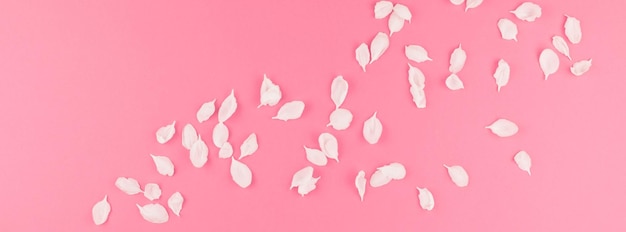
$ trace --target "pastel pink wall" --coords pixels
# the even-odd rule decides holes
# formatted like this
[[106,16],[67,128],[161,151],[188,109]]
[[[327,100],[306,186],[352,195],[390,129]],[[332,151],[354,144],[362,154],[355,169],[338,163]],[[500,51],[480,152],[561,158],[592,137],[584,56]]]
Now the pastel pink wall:
[[[522,2],[486,0],[481,6],[466,13],[446,0],[401,1],[413,11],[413,22],[392,36],[390,49],[363,74],[354,58],[354,49],[380,31],[387,32],[387,21],[373,19],[374,0],[360,1],[225,0],[195,1],[5,1],[0,2],[0,176],[0,231],[450,231],[626,231],[626,175],[623,169],[626,158],[626,90],[624,1],[538,0],[544,15],[532,24],[515,19],[509,12]],[[202,169],[192,168],[177,132],[170,144],[160,145],[154,139],[155,129],[176,119],[178,132],[190,121],[208,139],[216,119],[198,124],[194,114],[202,102],[217,98],[219,103],[234,88],[240,107],[228,123],[235,148],[252,132],[258,133],[260,150],[243,161],[254,171],[253,184],[247,189],[238,188],[229,177],[229,161],[217,159],[217,149],[211,145],[209,161]],[[583,42],[570,47],[575,60],[593,58],[593,68],[581,78],[568,73],[571,62],[559,54],[563,66],[545,82],[537,61],[542,48],[551,48],[551,36],[563,33],[564,13],[580,18],[583,29]],[[164,195],[158,202],[165,203],[170,194],[180,190],[186,199],[180,219],[172,215],[168,223],[156,226],[143,220],[134,205],[150,202],[141,195],[127,196],[112,184],[118,176],[134,177],[142,183],[160,183]],[[322,176],[317,189],[303,198],[288,188],[293,173],[308,164],[302,146],[316,146],[318,135],[326,130],[338,136],[341,162],[315,168],[315,175]],[[303,118],[287,123],[270,119],[279,108],[256,108],[263,72],[283,89],[284,100],[303,100],[307,105]],[[417,109],[410,98],[404,45],[417,43],[427,48],[434,61],[417,65],[426,75],[427,109]],[[364,202],[359,202],[353,177],[362,168],[369,177],[378,166],[397,161],[407,166],[407,178],[380,188],[368,188]],[[329,96],[331,79],[340,74],[351,84],[344,106],[355,114],[350,129],[339,132],[325,126],[333,106]],[[469,58],[460,74],[467,88],[453,93],[444,86],[450,52],[461,42]],[[385,128],[379,145],[368,145],[361,136],[362,122],[376,110]],[[497,138],[483,127],[501,116],[519,124],[521,132],[512,138]],[[113,209],[108,222],[100,227],[93,225],[90,208],[107,193]],[[492,75],[499,58],[506,59],[512,67],[511,82],[498,93]],[[443,164],[463,164],[471,178],[467,189],[452,185]],[[160,176],[154,169],[149,153],[170,156],[177,168],[174,177]],[[510,18],[519,25],[519,42],[501,40],[496,24],[498,18]],[[437,199],[434,211],[420,210],[415,186],[427,186]],[[522,148],[533,157],[532,177],[517,168],[511,157]]]

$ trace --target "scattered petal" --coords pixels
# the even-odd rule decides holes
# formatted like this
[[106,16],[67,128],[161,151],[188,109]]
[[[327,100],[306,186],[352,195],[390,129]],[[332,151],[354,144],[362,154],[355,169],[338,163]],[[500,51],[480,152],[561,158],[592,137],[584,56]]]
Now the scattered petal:
[[365,177],[365,172],[362,170],[358,172],[358,173],[355,180],[355,185],[356,187],[361,200],[362,202],[363,200],[366,189],[366,185],[367,181]]
[[143,206],[141,206],[137,204],[138,210],[139,208],[140,213],[144,219],[145,220],[152,223],[158,223],[158,224],[167,222],[169,220],[169,216],[166,209],[160,204],[157,203],[153,204],[147,204]]
[[467,57],[466,52],[462,49],[461,44],[460,44],[458,48],[454,49],[454,50],[451,55],[450,62],[449,70],[450,72],[455,74],[461,71],[463,68],[465,64]]
[[431,211],[434,207],[435,204],[433,195],[432,194],[427,188],[423,188],[417,187],[417,189],[419,192],[419,193],[418,197],[421,208],[425,210]]
[[182,138],[182,146],[189,150],[194,143],[198,140],[198,135],[194,127],[190,124],[186,124],[183,129]]
[[571,58],[569,48],[566,42],[563,37],[556,35],[557,36],[553,36],[552,41],[553,46],[555,47],[557,51],[568,57],[569,60],[571,60]]
[[172,162],[168,157],[164,156],[156,156],[152,154],[150,154],[155,164],[157,170],[159,174],[167,176],[172,176],[174,173],[174,166]]
[[168,200],[168,206],[174,214],[180,217],[180,213],[182,209],[182,206],[184,202],[184,199],[181,193],[180,192],[176,192],[172,194]]
[[580,22],[577,18],[566,15],[567,19],[564,25],[565,31],[566,36],[568,39],[572,44],[579,44],[582,38],[582,34],[581,29]]
[[408,76],[410,85],[412,86],[416,86],[417,88],[421,89],[425,88],[425,76],[421,70],[408,64],[409,66]]
[[331,98],[336,107],[336,109],[340,107],[343,103],[344,102],[347,95],[349,86],[348,85],[347,81],[343,78],[344,77],[340,75],[333,79],[333,80],[331,84]]
[[370,186],[375,188],[383,186],[389,183],[392,179],[391,177],[385,175],[381,170],[377,170],[370,178]]
[[592,64],[592,59],[588,59],[590,60],[582,60],[575,63],[573,65],[570,69],[571,72],[576,76],[580,76],[587,72],[590,68]]
[[386,33],[380,32],[372,39],[370,46],[370,53],[371,55],[370,64],[379,59],[386,50],[388,49],[389,45],[389,38]]
[[92,208],[92,218],[95,225],[101,225],[106,222],[110,213],[111,209],[111,207],[107,199],[107,195],[105,195],[104,199],[103,199],[95,204]]
[[144,195],[147,199],[151,201],[156,200],[160,198],[162,192],[159,186],[160,185],[158,185],[154,183],[149,183],[145,185],[144,190]]
[[425,93],[423,89],[418,88],[415,86],[411,86],[410,91],[413,98],[414,103],[415,103],[417,108],[425,108],[426,106],[426,102]]
[[255,133],[251,133],[247,138],[242,144],[240,147],[240,151],[241,153],[239,159],[240,160],[244,157],[248,156],[254,153],[258,148],[258,146],[257,137]]
[[156,138],[158,143],[163,144],[167,142],[172,138],[175,133],[175,125],[176,121],[175,121],[170,124],[159,128],[156,133]]
[[498,21],[497,25],[501,34],[501,37],[506,40],[512,40],[517,41],[517,39],[518,29],[516,24],[510,20],[505,18],[503,18]]
[[257,108],[261,107],[262,106],[274,106],[280,101],[282,97],[282,93],[279,86],[275,84],[268,78],[266,74],[264,74],[264,77],[261,85],[260,94],[260,104]]
[[559,59],[557,55],[553,50],[549,49],[544,49],[541,53],[539,59],[540,66],[544,74],[546,80],[548,79],[549,75],[554,74],[558,70],[559,64]]
[[218,121],[222,123],[229,119],[234,113],[236,110],[238,105],[237,102],[236,98],[234,94],[234,90],[231,90],[231,93],[225,98],[220,106],[218,113]]
[[463,167],[456,165],[452,166],[448,166],[444,164],[444,167],[446,167],[449,175],[453,182],[459,187],[465,187],[467,186],[469,182],[469,178],[467,173]]
[[133,178],[118,177],[115,182],[115,186],[119,188],[120,190],[129,195],[134,195],[142,192],[142,191],[139,184],[137,180]]
[[197,119],[199,123],[201,123],[208,120],[215,112],[215,105],[216,99],[213,100],[202,104],[199,110],[197,111],[196,116]]
[[204,141],[200,138],[192,145],[192,147],[190,150],[190,159],[193,166],[197,168],[200,168],[204,166],[208,160],[208,154],[209,152],[208,147]]
[[284,104],[279,110],[276,116],[272,117],[272,119],[276,119],[285,121],[292,120],[300,118],[304,110],[305,106],[304,102],[300,101],[292,101]]
[[380,1],[375,4],[374,12],[375,14],[375,19],[381,19],[387,17],[392,11],[394,7],[392,2],[388,1]]
[[428,55],[428,51],[427,53],[426,49],[421,46],[417,45],[407,45],[409,46],[405,46],[405,55],[408,59],[416,62],[419,63],[427,61],[432,61],[432,60]]
[[377,118],[377,112],[375,112],[371,117],[364,122],[363,133],[363,135],[366,141],[370,144],[376,144],[379,140],[382,134],[383,128],[381,121]]
[[353,118],[352,114],[349,110],[341,108],[337,108],[339,109],[336,109],[331,113],[329,118],[330,120],[329,124],[327,124],[327,126],[331,126],[336,130],[344,130],[348,128]]
[[312,163],[318,166],[324,166],[327,164],[328,160],[325,154],[325,153],[320,150],[316,149],[312,149],[305,146],[304,148],[305,150],[307,160]]
[[515,135],[519,130],[518,126],[513,122],[506,119],[498,119],[490,125],[486,127],[486,128],[491,130],[491,132],[500,137],[509,137]]
[[451,3],[455,5],[460,5],[466,1],[464,0],[450,0]]
[[364,72],[366,72],[366,67],[367,65],[370,61],[370,54],[368,45],[364,43],[361,43],[355,52],[356,54],[356,59],[359,65],[360,65]]
[[399,180],[403,179],[406,175],[406,170],[404,166],[400,163],[391,163],[389,164],[378,168],[382,173],[384,175],[394,180]]
[[236,160],[235,159],[231,157],[231,161],[230,172],[232,178],[234,182],[242,188],[246,188],[251,184],[252,180],[252,173],[248,166],[241,162]]
[[306,181],[301,185],[298,186],[298,193],[302,196],[303,196],[309,193],[315,189],[316,189],[316,184],[320,177],[316,177],[318,178],[311,178]]
[[390,32],[389,36],[392,36],[394,32],[395,33],[398,32],[403,28],[405,20],[400,17],[396,12],[393,12],[389,18],[388,23],[388,27]]
[[467,0],[466,5],[465,11],[467,12],[470,8],[471,9],[475,8],[479,6],[483,3],[483,0]]
[[318,138],[318,142],[321,149],[327,157],[335,160],[339,163],[338,156],[338,142],[336,138],[336,137],[329,133],[322,133]]
[[411,22],[412,14],[407,6],[399,3],[397,3],[393,8],[393,13],[399,16],[401,19]]
[[234,152],[232,145],[228,142],[224,142],[221,147],[218,154],[218,157],[224,159],[232,157],[232,155]]
[[527,172],[530,176],[531,174],[530,170],[531,166],[531,159],[528,153],[524,151],[520,151],[514,156],[514,160],[520,169]]
[[520,5],[513,11],[510,11],[510,13],[513,13],[518,19],[529,22],[533,22],[534,21],[542,15],[542,10],[540,6],[534,3],[530,2],[525,2]]
[[219,148],[221,148],[223,144],[227,142],[229,137],[229,130],[225,124],[221,122],[220,122],[214,127],[213,131],[213,135],[212,139],[215,146]]
[[507,85],[510,78],[510,66],[505,60],[501,59],[498,61],[498,65],[493,75],[495,79],[496,84],[498,88],[498,92],[500,92],[501,87],[502,87]]
[[314,169],[310,166],[308,166],[296,172],[292,178],[290,189],[302,185],[310,179],[312,179]]
[[451,90],[459,90],[464,88],[464,85],[462,81],[456,74],[452,73],[451,75],[446,78],[445,83],[447,87]]

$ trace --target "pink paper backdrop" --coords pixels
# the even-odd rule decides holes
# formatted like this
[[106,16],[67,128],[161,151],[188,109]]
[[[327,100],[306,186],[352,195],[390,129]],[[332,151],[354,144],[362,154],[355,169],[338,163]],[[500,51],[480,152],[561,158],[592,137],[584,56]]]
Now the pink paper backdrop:
[[[533,23],[523,22],[508,13],[523,1],[487,1],[466,13],[463,6],[454,6],[446,0],[401,1],[413,11],[413,22],[392,37],[390,49],[363,74],[354,58],[354,49],[362,42],[369,42],[378,31],[387,31],[387,21],[373,19],[374,1],[301,1],[285,0],[245,1],[223,0],[201,1],[2,1],[0,5],[0,156],[0,231],[455,231],[626,231],[625,117],[626,38],[623,11],[626,1],[542,0],[543,16]],[[210,144],[210,158],[205,168],[192,168],[178,132],[190,121],[209,142],[216,117],[200,125],[194,116],[201,103],[217,98],[219,104],[234,88],[240,107],[227,123],[235,149],[250,133],[257,132],[260,145],[258,152],[243,160],[254,172],[253,184],[247,189],[238,188],[229,177],[229,160],[217,159],[217,149]],[[572,62],[560,55],[562,68],[546,82],[537,63],[542,48],[552,48],[551,36],[563,34],[564,13],[582,20],[583,43],[569,46],[574,60],[593,58],[593,68],[581,78],[568,73]],[[142,185],[149,182],[160,184],[164,194],[158,202],[165,204],[171,193],[181,191],[186,198],[180,219],[170,213],[170,221],[160,226],[143,221],[135,205],[150,203],[141,195],[127,196],[113,185],[118,176],[135,177]],[[331,132],[339,138],[340,164],[332,161],[325,167],[315,167],[315,176],[321,176],[317,189],[304,197],[288,189],[293,173],[308,164],[302,146],[315,147],[320,132]],[[263,72],[283,89],[283,101],[302,100],[308,105],[302,118],[287,123],[270,119],[279,107],[256,108]],[[410,98],[404,45],[419,44],[427,48],[434,61],[416,65],[426,74],[427,109],[417,109]],[[366,170],[368,179],[376,167],[398,161],[407,167],[407,178],[380,188],[368,188],[364,202],[360,202],[353,181],[358,170]],[[351,84],[344,106],[355,114],[349,130],[339,132],[325,126],[334,107],[329,97],[331,79],[340,74]],[[444,86],[450,52],[461,42],[469,57],[460,75],[467,89],[454,92]],[[368,145],[361,136],[362,122],[376,110],[385,128],[380,144]],[[483,128],[501,116],[516,121],[522,130],[512,138],[498,138]],[[113,209],[108,222],[98,228],[91,220],[91,207],[107,193]],[[511,82],[498,93],[492,75],[499,58],[507,59],[512,68]],[[470,187],[458,188],[450,181],[443,164],[462,164],[470,174]],[[510,18],[519,26],[519,42],[501,40],[496,24],[498,18]],[[169,156],[177,167],[174,177],[161,176],[155,170],[150,153]],[[430,188],[437,201],[432,212],[419,209],[416,186]],[[156,143],[154,131],[176,119],[177,135],[166,145]],[[522,148],[533,157],[532,177],[517,168],[511,157]]]

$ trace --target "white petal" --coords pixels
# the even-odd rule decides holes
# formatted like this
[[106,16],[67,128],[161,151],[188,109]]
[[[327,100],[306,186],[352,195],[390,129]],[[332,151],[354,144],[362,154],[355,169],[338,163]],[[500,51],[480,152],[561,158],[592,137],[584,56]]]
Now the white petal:
[[236,110],[238,105],[237,102],[236,98],[234,94],[234,90],[231,90],[231,93],[225,98],[220,106],[218,113],[218,121],[223,123],[227,120],[233,115]]
[[381,121],[377,118],[377,112],[375,112],[371,117],[364,122],[363,133],[363,135],[366,141],[370,144],[376,144],[379,140],[382,134],[383,128]]
[[466,1],[464,0],[450,0],[451,3],[455,5],[460,5]]
[[501,37],[506,40],[512,40],[517,41],[517,39],[518,29],[516,24],[510,20],[505,18],[503,18],[498,21],[497,25],[501,34]]
[[399,3],[397,3],[393,8],[393,12],[392,17],[394,13],[402,19],[411,22],[412,14],[407,6]]
[[426,102],[425,93],[423,89],[418,88],[415,86],[411,86],[410,91],[413,98],[414,103],[415,103],[417,108],[425,108],[426,106]]
[[465,187],[467,186],[469,182],[469,178],[467,173],[463,167],[456,165],[452,166],[448,166],[444,164],[444,167],[446,167],[449,175],[454,184],[460,187]]
[[340,75],[333,79],[333,80],[331,84],[331,98],[337,109],[338,108],[343,104],[347,95],[349,86],[348,85],[347,81],[343,78],[344,77]]
[[330,115],[329,119],[330,121],[328,125],[327,123],[327,126],[331,126],[336,130],[344,130],[348,128],[353,118],[352,114],[349,110],[341,108],[338,108],[333,111]]
[[149,183],[145,185],[144,190],[144,195],[147,199],[152,201],[160,198],[162,192],[159,186],[160,185],[158,185],[154,183]]
[[408,76],[409,82],[411,86],[415,86],[420,89],[426,88],[425,87],[425,76],[421,70],[408,64],[409,66]]
[[110,213],[111,209],[111,207],[107,200],[107,196],[105,194],[105,197],[100,201],[95,204],[92,208],[92,218],[95,225],[101,225],[106,222]]
[[216,147],[221,148],[223,144],[227,142],[229,137],[229,129],[224,123],[220,122],[214,127],[212,135],[213,134],[212,138],[213,142]]
[[186,124],[183,129],[182,138],[182,146],[189,150],[194,143],[198,140],[198,135],[194,127],[190,124]]
[[209,119],[215,112],[215,104],[216,100],[214,98],[214,100],[202,104],[199,110],[197,111],[196,116],[197,120],[201,123]]
[[571,60],[569,48],[566,42],[563,37],[556,35],[558,36],[553,36],[552,41],[553,46],[557,49],[556,50],[566,56]]
[[565,31],[566,36],[568,39],[572,44],[579,44],[582,38],[582,34],[581,29],[580,22],[577,18],[566,15],[567,19],[564,25]]
[[362,202],[363,200],[366,189],[366,185],[367,181],[365,177],[365,172],[362,170],[358,172],[358,173],[355,180],[355,185],[356,187],[361,200]]
[[240,147],[240,151],[241,153],[239,159],[240,160],[244,157],[248,156],[254,153],[258,148],[258,146],[257,137],[255,133],[251,133],[247,138],[242,144]]
[[375,4],[374,12],[375,16],[375,19],[381,19],[386,17],[392,12],[393,8],[394,7],[392,2],[388,1],[380,1]]
[[470,8],[471,9],[475,8],[481,5],[483,1],[484,0],[467,0],[466,5],[465,11],[467,12]]
[[316,184],[320,177],[316,177],[318,178],[313,178],[309,179],[302,184],[298,186],[298,193],[302,196],[303,196],[309,193],[315,189],[316,189]]
[[118,177],[115,182],[115,186],[119,188],[120,190],[129,195],[133,195],[142,192],[141,188],[137,180],[133,178]]
[[421,208],[425,210],[431,211],[434,207],[435,204],[433,195],[432,194],[427,188],[423,188],[417,187],[417,189],[419,192],[419,193],[418,197]]
[[386,50],[388,49],[389,45],[389,36],[383,32],[379,32],[373,39],[371,42],[370,47],[370,53],[371,55],[370,64],[379,59]]
[[510,78],[510,66],[505,60],[501,59],[498,61],[498,65],[493,75],[495,79],[496,84],[498,88],[498,92],[500,92],[501,87],[502,87],[507,85]]
[[168,221],[169,220],[169,216],[166,209],[160,204],[156,203],[154,204],[147,204],[143,206],[141,206],[137,204],[137,206],[144,220],[145,220],[152,223],[164,223]]
[[157,156],[150,154],[152,158],[158,172],[162,175],[168,176],[172,176],[174,173],[174,166],[172,162],[168,157],[164,156]]
[[232,157],[232,155],[234,152],[232,145],[228,142],[224,142],[221,147],[218,154],[218,157],[223,159]]
[[392,178],[387,176],[384,174],[383,174],[381,170],[377,170],[370,178],[370,186],[375,188],[383,186],[389,183],[392,179]]
[[394,12],[394,14],[393,12],[389,18],[388,23],[389,32],[390,30],[389,36],[390,36],[394,35],[392,34],[398,32],[403,28],[405,19],[404,21],[398,14]]
[[312,163],[318,166],[324,166],[327,164],[328,160],[325,154],[325,153],[320,150],[316,149],[312,149],[305,146],[304,148],[305,150],[307,160]]
[[408,59],[416,62],[419,63],[427,61],[432,61],[432,60],[428,55],[428,51],[427,53],[426,49],[421,46],[417,45],[407,45],[409,46],[405,46],[405,55]]
[[364,72],[366,72],[366,67],[367,65],[370,61],[370,54],[368,45],[364,43],[361,43],[355,52],[356,54],[356,59],[359,65],[360,65]]
[[156,133],[156,138],[158,142],[158,143],[163,144],[167,142],[172,138],[175,133],[175,125],[176,121],[175,121],[170,124],[159,128]]
[[260,92],[260,105],[256,108],[263,106],[274,106],[280,101],[282,97],[282,93],[279,86],[275,84],[264,74],[264,76],[261,87]]
[[556,73],[558,69],[560,61],[557,55],[553,50],[549,49],[544,49],[541,53],[539,59],[540,66],[544,74],[546,80],[547,80],[549,75]]
[[447,87],[451,90],[459,90],[464,88],[464,85],[462,81],[456,74],[452,73],[451,75],[446,78],[445,83]]
[[509,137],[515,135],[519,130],[518,126],[513,122],[506,119],[498,119],[490,125],[486,127],[486,128],[491,130],[491,132],[500,137]]
[[180,211],[181,213],[183,202],[184,204],[184,199],[181,193],[180,192],[176,192],[172,194],[168,200],[168,206],[175,215],[180,216]]
[[318,142],[321,149],[326,155],[329,158],[334,159],[338,162],[339,162],[338,157],[338,141],[337,141],[336,137],[329,133],[322,133],[318,138]]
[[534,21],[542,15],[542,10],[540,6],[534,3],[530,2],[525,2],[520,5],[513,11],[509,11],[512,13],[519,19],[525,21],[532,22]]
[[406,170],[404,166],[400,163],[391,163],[389,164],[378,168],[383,174],[384,175],[394,180],[399,180],[403,179],[406,175]]
[[305,106],[304,102],[300,101],[292,101],[284,104],[279,110],[276,116],[272,117],[272,119],[276,119],[285,121],[292,120],[300,118],[304,110]]
[[251,184],[252,180],[252,173],[248,166],[241,162],[236,160],[233,158],[231,158],[230,174],[234,182],[242,188],[246,188]]
[[460,44],[459,47],[454,50],[451,55],[450,62],[449,71],[456,74],[462,70],[465,64],[467,57],[466,53],[462,48]]
[[200,138],[192,145],[192,147],[190,150],[190,159],[193,166],[197,168],[200,168],[204,166],[208,160],[208,154],[209,152],[208,147],[204,141]]
[[294,188],[292,187],[297,187],[303,184],[309,180],[310,179],[312,179],[314,169],[310,166],[308,166],[298,171],[293,175],[291,184],[290,189]]
[[571,72],[576,76],[580,76],[587,72],[590,68],[592,64],[592,59],[588,59],[590,60],[582,60],[575,63],[573,65],[570,69]]
[[531,159],[528,153],[524,151],[520,151],[514,156],[514,160],[520,169],[527,172],[530,176],[531,174],[530,169],[532,164],[531,161]]

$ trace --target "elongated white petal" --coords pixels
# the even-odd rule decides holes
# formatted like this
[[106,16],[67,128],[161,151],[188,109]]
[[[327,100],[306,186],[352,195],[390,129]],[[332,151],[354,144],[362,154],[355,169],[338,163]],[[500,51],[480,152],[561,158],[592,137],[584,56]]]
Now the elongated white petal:
[[119,177],[118,177],[115,182],[115,186],[119,188],[120,190],[129,195],[134,195],[142,192],[141,188],[137,180],[133,178]]
[[336,137],[329,133],[322,133],[318,138],[318,142],[321,149],[326,155],[327,157],[335,160],[339,163],[338,156],[338,142],[336,138]]
[[156,133],[156,138],[158,143],[163,144],[167,142],[172,138],[175,133],[175,125],[176,121],[175,121],[170,124],[159,128]]
[[509,137],[515,135],[519,130],[518,126],[513,122],[509,120],[505,119],[498,119],[490,125],[486,127],[487,129],[491,130],[491,132],[500,137]]
[[558,57],[556,53],[553,50],[549,49],[544,49],[541,53],[539,59],[540,66],[544,74],[545,80],[547,80],[549,76],[550,75],[554,74],[558,70],[560,62]]
[[431,211],[434,207],[435,203],[434,198],[432,194],[427,188],[423,188],[417,187],[417,189],[419,192],[418,197],[420,205],[421,208],[425,210]]
[[529,155],[526,151],[520,151],[514,156],[514,160],[520,169],[527,172],[530,176],[531,174],[531,173],[530,169],[532,164],[531,159]]
[[483,0],[467,0],[466,2],[466,6],[465,10],[466,12],[470,9],[476,8],[476,7],[480,6],[483,2]]
[[469,182],[469,177],[467,173],[463,167],[461,166],[456,165],[452,166],[448,166],[444,164],[444,167],[446,167],[449,175],[454,184],[458,186],[459,187],[464,187],[468,186]]
[[324,166],[328,163],[328,159],[325,154],[325,153],[320,150],[316,149],[309,148],[305,146],[306,147],[304,147],[307,160],[313,164],[317,165],[318,166]]
[[570,69],[571,73],[575,75],[576,76],[580,76],[587,72],[590,68],[592,64],[592,59],[588,59],[590,60],[582,60],[575,63],[573,65]]
[[208,156],[209,152],[208,147],[204,141],[200,138],[192,145],[192,147],[190,150],[190,159],[193,166],[197,168],[200,168],[204,166],[208,160]]
[[566,15],[567,19],[564,25],[565,31],[566,36],[568,39],[572,44],[579,44],[582,38],[582,34],[580,22],[577,18]]
[[454,50],[451,55],[450,62],[449,71],[456,74],[462,70],[465,64],[467,57],[466,53],[462,48],[460,44],[459,47],[455,49]]
[[175,215],[180,216],[180,211],[181,213],[183,202],[184,204],[184,199],[181,193],[180,192],[176,192],[172,194],[168,200],[168,206]]
[[229,137],[229,129],[224,123],[220,122],[214,127],[212,135],[212,138],[213,142],[216,147],[221,148],[223,144],[227,142]]
[[333,111],[330,115],[329,120],[330,121],[327,125],[327,126],[331,126],[336,130],[343,130],[347,129],[350,125],[352,121],[353,117],[352,113],[349,110],[341,108],[338,108]]
[[240,160],[244,157],[248,156],[254,153],[258,148],[258,146],[257,137],[255,133],[251,133],[247,138],[242,144],[240,147],[241,156],[240,154],[239,160]]
[[174,166],[172,162],[168,157],[164,156],[158,156],[151,154],[150,154],[155,164],[157,170],[159,174],[167,176],[172,176],[174,173]]
[[510,20],[506,18],[503,18],[498,21],[497,25],[501,34],[501,37],[506,40],[512,40],[517,41],[517,39],[518,29],[516,24]]
[[228,142],[224,142],[221,147],[218,154],[218,157],[224,159],[232,157],[232,156],[234,152],[232,145]]
[[393,11],[392,15],[395,14],[402,19],[407,21],[411,22],[412,17],[412,13],[411,13],[409,8],[405,5],[400,3],[398,3],[393,7]]
[[158,184],[153,183],[149,183],[145,185],[144,190],[144,195],[147,199],[151,201],[156,200],[160,198],[162,192]]
[[355,51],[356,55],[356,59],[359,65],[364,70],[362,71],[366,72],[366,67],[367,65],[370,61],[370,53],[368,45],[365,43],[361,43],[359,46]]
[[403,28],[405,20],[401,18],[396,12],[392,13],[388,20],[389,36],[391,37],[394,33],[398,32]]
[[236,98],[234,94],[234,90],[231,90],[231,92],[223,101],[218,111],[218,121],[223,123],[224,122],[230,118],[235,112],[238,106]]
[[182,146],[189,150],[193,144],[194,143],[198,140],[198,135],[194,127],[190,124],[186,124],[183,129],[182,136]]
[[355,185],[356,187],[361,200],[362,201],[363,201],[365,192],[366,190],[366,185],[367,181],[365,177],[365,172],[362,170],[360,170],[357,175],[355,181]]
[[282,93],[280,87],[272,82],[267,76],[265,73],[264,76],[261,86],[260,93],[260,104],[257,108],[261,107],[262,106],[274,106],[280,101],[282,97]]
[[450,0],[451,3],[455,5],[460,5],[464,3],[466,1],[464,0]]
[[386,34],[382,32],[378,32],[376,36],[373,39],[370,44],[370,53],[371,55],[370,64],[379,59],[389,47],[389,36]]
[[336,109],[340,107],[343,103],[344,102],[348,92],[349,87],[348,82],[343,78],[344,77],[340,75],[336,77],[332,80],[331,87],[331,98],[336,107]]
[[292,101],[284,104],[279,110],[276,116],[272,117],[272,119],[282,120],[285,121],[292,120],[300,118],[304,110],[305,106],[304,102],[300,101]]
[[456,74],[452,73],[446,78],[445,83],[447,87],[451,90],[459,90],[464,88],[464,85],[461,79]]
[[408,73],[408,79],[411,86],[415,86],[420,89],[426,88],[425,87],[425,76],[421,70],[408,64],[409,68]]
[[392,179],[391,177],[385,175],[381,170],[377,170],[370,178],[370,186],[375,188],[383,186],[389,183]]
[[410,91],[411,94],[413,98],[414,103],[415,103],[417,108],[425,108],[426,106],[426,99],[424,89],[417,88],[416,86],[411,86]]
[[97,202],[92,208],[92,218],[95,225],[100,225],[104,224],[107,220],[111,210],[111,207],[107,199],[107,198],[106,194],[102,200]]
[[241,162],[231,157],[231,161],[230,172],[232,178],[234,182],[242,188],[246,188],[251,184],[252,180],[252,173],[248,166]]
[[363,135],[366,141],[370,144],[377,144],[382,134],[383,128],[381,121],[377,118],[377,112],[375,112],[371,117],[364,122],[363,131]]
[[142,215],[143,219],[149,222],[158,224],[167,222],[169,220],[169,216],[166,209],[160,204],[157,203],[153,204],[147,204],[143,206],[137,205],[141,215]]
[[403,179],[406,175],[406,170],[404,166],[400,163],[395,162],[378,168],[382,173],[384,175],[394,180],[399,180]]
[[309,166],[306,167],[298,171],[293,175],[291,184],[290,189],[297,187],[303,184],[308,181],[308,180],[313,178],[313,171],[314,171],[313,167]]
[[569,47],[563,37],[557,35],[552,37],[552,43],[556,50],[563,54],[563,55],[567,56],[570,61],[571,59]]
[[303,196],[309,193],[315,189],[316,189],[316,184],[320,177],[316,177],[318,178],[311,178],[306,181],[302,184],[298,186],[298,193],[302,196]]
[[432,60],[428,55],[428,53],[426,49],[421,46],[417,45],[407,45],[409,46],[405,46],[405,55],[408,59],[416,62],[419,63],[427,61],[432,61]]
[[208,120],[215,112],[215,105],[216,99],[213,99],[213,100],[202,104],[199,110],[197,111],[196,116],[197,119],[199,123],[201,123]]
[[375,19],[381,19],[386,17],[392,12],[393,8],[394,7],[392,2],[382,0],[384,1],[379,1],[375,4],[374,11]]
[[519,19],[524,21],[531,22],[535,21],[537,18],[541,17],[542,13],[542,10],[540,6],[534,3],[530,2],[525,2],[520,5],[513,11],[509,11],[512,13]]
[[498,61],[498,65],[493,75],[494,78],[496,83],[498,92],[500,92],[500,89],[508,84],[510,77],[510,66],[505,60],[501,59]]

